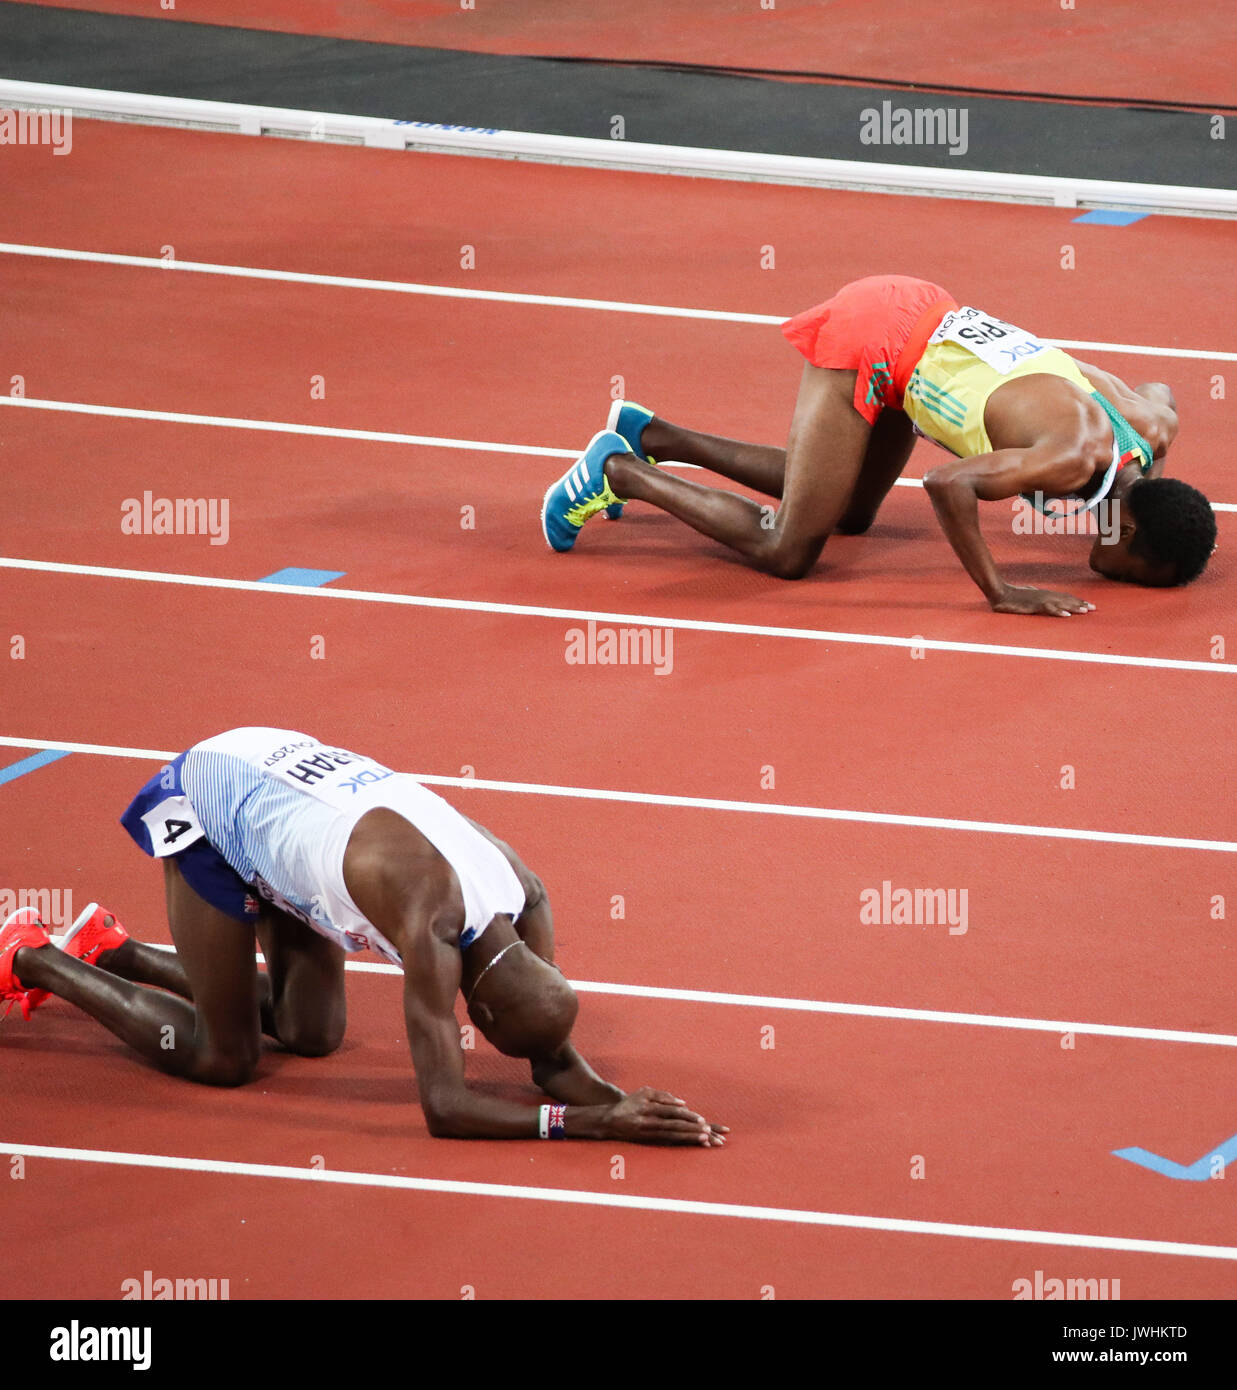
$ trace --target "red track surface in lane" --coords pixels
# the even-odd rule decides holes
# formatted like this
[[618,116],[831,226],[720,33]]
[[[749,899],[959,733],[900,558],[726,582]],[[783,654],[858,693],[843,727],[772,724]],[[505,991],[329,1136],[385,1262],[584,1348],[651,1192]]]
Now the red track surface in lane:
[[[374,756],[412,758],[409,770],[454,775],[467,763],[482,777],[738,799],[1228,840],[1233,826],[1225,789],[1237,774],[1236,755],[1223,734],[1231,677],[1210,673],[1081,669],[1065,677],[1055,664],[940,652],[918,661],[907,652],[685,632],[676,633],[672,670],[572,665],[566,659],[570,620],[411,609],[295,595],[208,591],[93,577],[23,574],[9,614],[15,630],[28,634],[30,675],[9,674],[8,727],[25,735],[174,750],[206,734],[195,710],[133,708],[124,682],[97,691],[87,706],[72,683],[46,689],[55,633],[73,662],[89,661],[93,652],[124,651],[136,670],[195,670],[195,692],[209,728],[300,719],[326,735],[327,721],[364,731],[351,714],[359,688],[398,723],[403,705],[405,741]],[[1153,794],[1112,702],[1173,709],[1156,736],[1160,766]],[[322,555],[288,550],[252,567],[249,578]],[[667,760],[667,734],[690,729],[692,743]],[[325,637],[325,660],[310,660],[313,637]],[[764,766],[774,768],[775,789],[760,788]],[[1075,769],[1075,788],[1060,786],[1065,766]],[[598,719],[580,720],[580,706],[598,708]]]
[[[0,209],[0,240],[155,256],[170,244],[179,259],[787,316],[827,297],[851,278],[888,271],[920,275],[1035,331],[1058,338],[1237,351],[1229,305],[1216,290],[1231,260],[1232,223],[1204,218],[1150,217],[1125,229],[1074,223],[1076,210],[871,194],[378,150],[77,120],[70,160],[39,146],[3,147],[10,182]],[[590,323],[592,331],[616,343],[657,337],[671,325],[663,319],[607,315]],[[726,341],[710,351],[705,365],[723,384],[715,398],[737,407]],[[790,352],[774,327],[741,330],[779,355]],[[1115,367],[1163,369],[1163,360],[1124,358]],[[460,270],[461,246],[475,247],[475,270]],[[1172,362],[1173,380],[1206,366]],[[776,269],[760,268],[764,246],[774,247]],[[1074,247],[1075,270],[1060,268],[1065,245]],[[562,331],[569,333],[576,311],[560,310]]]
[[[579,311],[280,286],[15,258],[8,269],[27,392],[30,396],[249,417],[581,448],[601,422],[613,374],[623,371],[632,395],[690,423],[724,429],[732,413],[718,410],[726,397],[700,355],[713,352],[743,379],[769,379],[781,397],[776,415],[763,403],[766,426],[733,429],[738,436],[781,438],[799,373],[780,335],[740,325],[667,322],[616,352],[607,316]],[[834,542],[825,565],[797,587],[749,571],[668,518],[634,514],[615,533],[594,525],[567,559],[547,554],[536,523],[541,494],[561,462],[494,456],[472,470],[456,450],[393,451],[377,495],[355,491],[356,458],[377,446],[267,436],[195,426],[212,480],[229,459],[245,471],[238,502],[256,485],[254,462],[274,454],[304,477],[302,460],[321,457],[333,516],[366,520],[368,541],[382,534],[410,479],[447,475],[446,506],[419,525],[416,511],[407,515],[408,562],[421,570],[422,592],[644,612],[713,617],[719,598],[734,597],[729,620],[1090,648],[1208,660],[1224,607],[1226,551],[1197,587],[1153,593],[1111,585],[1085,569],[1086,542],[1079,537],[999,538],[1014,514],[997,505],[984,512],[1000,558],[1027,581],[1072,589],[1102,605],[1100,615],[1066,623],[993,618],[960,571],[919,493],[896,489],[881,527],[856,543]],[[116,517],[122,499],[140,495],[171,459],[165,426],[21,416],[10,407],[10,438],[120,440],[125,484],[106,507]],[[482,508],[478,539],[499,519],[510,539],[499,567],[480,565],[458,522],[465,504]],[[1195,433],[1220,440],[1197,381],[1178,396]],[[129,564],[137,548],[123,543],[117,522],[91,543],[90,556]],[[1221,453],[1203,448],[1190,475],[1214,493],[1224,485]],[[236,574],[222,547],[195,546],[191,552],[224,573]],[[293,518],[312,516],[300,483],[292,496]],[[325,378],[326,400],[310,400],[311,379]],[[57,456],[84,463],[80,444]],[[109,335],[109,353],[91,347],[101,332]],[[40,451],[18,466],[39,468]]]
[[[5,571],[6,629],[27,637],[26,661],[3,663],[4,733],[171,749],[235,723],[298,724],[416,771],[764,800],[1229,838],[1226,677],[891,651],[726,635],[676,634],[674,673],[566,666],[563,622]],[[515,844],[549,883],[572,978],[1231,1033],[1231,954],[1209,902],[1233,891],[1231,857],[472,792],[449,796]],[[591,528],[570,558],[543,549],[535,508],[554,461],[6,410],[1,414],[11,554],[254,579],[288,564],[345,570],[350,588],[1204,658],[1229,617],[1224,552],[1204,584],[1155,595],[1080,580],[1104,605],[1082,624],[1018,623],[979,611],[914,490],[896,489],[871,535],[832,546],[826,571],[793,587],[748,572],[667,519],[646,514]],[[1170,253],[1179,290],[1221,266],[1214,224],[1154,219],[1123,264],[1096,240],[1096,269],[1079,280],[1047,268],[1072,229],[1061,212],[883,199],[435,159],[83,125],[74,181],[20,153],[18,190],[0,216],[3,239],[257,264],[474,284],[434,260],[465,242],[494,249],[494,287],[770,309],[756,265],[762,225],[830,229],[830,270],[800,264],[794,308],[860,272],[873,220],[905,251],[934,227],[959,273],[983,237],[1012,281],[1011,241],[1042,248],[1036,304],[1091,324],[1111,301],[1121,332],[1035,324],[1056,334],[1225,348],[1223,313],[1137,278]],[[1132,1143],[1189,1163],[1228,1135],[1229,1048],[1081,1037],[1070,1051],[1052,1034],[586,995],[581,1042],[622,1084],[667,1083],[735,1127],[722,1155],[627,1149],[625,1192],[1226,1244],[1214,1184],[1175,1183],[1110,1157]],[[0,364],[35,396],[569,447],[595,429],[615,370],[705,426],[732,400],[734,379],[780,383],[733,405],[734,433],[781,434],[795,383],[777,330],[441,300],[6,258],[16,352]],[[1227,1264],[603,1212],[161,1173],[118,1184],[115,1170],[35,1162],[28,1183],[56,1181],[91,1222],[73,1280],[104,1297],[140,1271],[229,1275],[235,1296],[508,1293],[732,1295],[1007,1296],[1013,1279],[1044,1271],[1124,1278],[1123,1297],[1231,1295]],[[394,980],[353,973],[350,1041],[337,1057],[313,1063],[271,1054],[254,1088],[219,1094],[157,1076],[61,1003],[0,1036],[14,1067],[9,1140],[299,1164],[321,1152],[329,1167],[608,1190],[611,1147],[431,1144],[414,1102]],[[14,886],[57,885],[109,902],[142,937],[166,940],[158,879],[114,822],[148,765],[77,754],[1,788]],[[120,534],[119,503],[145,491],[230,498],[230,543]],[[860,924],[857,896],[883,882],[968,888],[970,931]],[[1079,540],[1010,538],[997,553],[1029,578],[1074,584]],[[1173,378],[1200,445],[1223,440],[1225,402],[1208,403],[1209,362]],[[549,1229],[571,1243],[613,1232],[607,1270],[531,1259]],[[693,232],[657,266],[653,216],[672,217],[674,193]],[[701,242],[732,198],[752,247],[725,246]],[[109,160],[135,220],[128,232],[97,198]],[[312,1251],[298,1247],[308,1212],[348,1225]],[[68,1291],[50,1241],[22,1276]],[[467,235],[463,166],[495,217]],[[517,1071],[484,1051],[471,1060],[484,1085],[509,1086]],[[640,1255],[668,1231],[677,1255],[669,1269]],[[433,171],[441,192],[431,211],[407,190]],[[57,466],[74,480],[70,506],[46,484]],[[504,211],[524,176],[528,223]],[[308,400],[310,374],[327,377],[327,401]],[[633,233],[616,213],[627,203],[646,221]],[[1078,769],[1077,791],[1058,788],[1063,763]],[[580,872],[579,844],[599,846],[589,873]],[[327,660],[308,660],[313,634],[326,636]],[[69,196],[94,210],[75,225]],[[416,1232],[415,1269],[398,1259]],[[1224,485],[1218,452],[1206,485]]]
[[[993,616],[955,561],[920,490],[895,488],[868,536],[831,540],[821,567],[794,586],[758,574],[668,517],[634,506],[617,526],[597,521],[566,557],[548,552],[537,523],[541,494],[563,465],[556,460],[91,417],[6,406],[3,418],[11,476],[38,480],[49,451],[71,471],[81,506],[68,513],[34,488],[12,502],[13,552],[33,558],[256,579],[290,562],[346,571],[346,587],[602,611],[1168,657],[1211,661],[1214,635],[1225,633],[1231,553],[1222,547],[1201,583],[1156,593],[1112,584],[1088,572],[1086,537],[1013,535],[1013,514],[994,504],[983,518],[995,555],[1017,580],[1073,589],[1099,605],[1098,613],[1062,622]],[[175,313],[160,320],[165,349],[129,340],[107,358],[76,345],[79,333],[99,331],[76,297],[60,286],[45,304],[81,328],[62,342],[42,314],[22,313],[29,350],[40,337],[46,345],[27,369],[28,389],[66,398],[261,410],[269,363],[254,354],[234,306],[223,347],[212,353]],[[303,370],[285,369],[270,391],[295,416],[311,375],[329,359],[327,391],[354,397],[347,406],[330,396],[331,422],[361,423],[372,408],[386,425],[431,426],[502,436],[510,423],[501,410],[524,411],[528,429],[549,428],[519,391],[547,388],[498,368],[490,397],[502,396],[501,409],[468,393],[477,415],[430,389],[435,362],[427,340],[411,329],[409,375],[370,354],[378,380],[359,367],[348,342],[364,355],[364,305],[352,327],[320,328],[317,351],[301,346],[309,304],[267,350],[302,357]],[[193,495],[229,498],[229,543],[215,547],[201,537],[128,537],[119,528],[125,499],[184,495],[187,468]],[[604,365],[583,384],[564,364],[555,371],[555,391],[570,392],[582,419],[591,405],[595,418],[575,436],[579,446],[604,422]],[[786,656],[800,669],[815,670],[822,657],[815,646],[797,645]],[[228,362],[233,394],[211,384],[219,360]],[[476,508],[474,530],[460,528],[465,506]],[[132,309],[112,298],[115,314],[132,322]],[[232,367],[248,358],[257,381]],[[1233,525],[1232,514],[1220,514],[1222,537]],[[399,405],[414,392],[423,406]]]
[[[560,1206],[536,1202],[387,1192],[237,1177],[99,1169],[92,1174],[65,1164],[30,1160],[25,1181],[14,1186],[9,1209],[16,1224],[38,1223],[49,1235],[23,1255],[25,1288],[51,1290],[56,1298],[118,1299],[124,1278],[210,1276],[229,1279],[231,1298],[339,1298],[342,1270],[349,1299],[459,1298],[467,1285],[478,1299],[760,1298],[771,1284],[778,1299],[1011,1298],[1014,1282],[1043,1269],[1046,1277],[1120,1279],[1122,1299],[1232,1296],[1232,1280],[1224,1264],[1177,1258],[840,1229],[824,1230],[778,1223]],[[66,1182],[89,1194],[89,1221],[62,1199]],[[150,1213],[152,1195],[161,1211],[186,1213],[170,1233],[164,1215]]]
[[[8,1130],[46,1144],[187,1155],[308,1167],[319,1154],[328,1168],[653,1195],[887,1216],[1216,1243],[1212,1189],[1166,1181],[1111,1156],[1110,1149],[1135,1141],[1195,1158],[1230,1120],[1223,1095],[1231,1064],[1227,1051],[1083,1038],[1071,1053],[1055,1037],[649,1001],[587,998],[579,1031],[582,1046],[623,1085],[665,1082],[732,1125],[737,1136],[724,1153],[678,1152],[617,1145],[466,1144],[430,1141],[422,1128],[401,1034],[397,982],[353,975],[349,1042],[334,1058],[313,1063],[271,1052],[254,1084],[234,1093],[195,1088],[137,1067],[122,1047],[62,1004],[51,1005],[15,1037],[6,1026],[5,1050],[19,1062],[6,1101]],[[470,1059],[474,1080],[485,1089],[528,1096],[518,1064],[486,1053]],[[1191,1259],[1193,1294],[1237,1291],[1237,1270]],[[423,1198],[373,1192],[353,1232]],[[1147,1077],[1174,1097],[1170,1118],[1148,1120]],[[956,1254],[942,1245],[925,1250],[945,1294]],[[102,1131],[91,1134],[88,1118],[108,1092],[125,1096]],[[747,1227],[713,1237],[733,1240],[741,1267],[762,1237]],[[66,1180],[97,1185],[109,1170],[62,1169]],[[614,1151],[626,1159],[621,1188],[609,1175]],[[924,1157],[926,1178],[910,1179],[912,1155]],[[771,1023],[776,1046],[762,1049],[760,1029]],[[705,1274],[701,1293],[714,1296],[719,1287]],[[658,1292],[657,1274],[647,1272],[644,1291]],[[224,1193],[228,1213],[236,1220],[235,1194]],[[491,1215],[483,1210],[472,1218],[482,1228]],[[1107,1256],[1069,1254],[1093,1264]],[[144,1187],[168,1181],[150,1172]],[[963,1096],[968,1122],[956,1119]]]
[[[245,0],[181,0],[168,18],[242,27],[487,52],[692,63],[843,74],[893,83],[939,83],[1054,94],[1225,103],[1237,102],[1237,49],[1213,8],[1198,0],[1184,0],[1171,8],[1150,7],[1142,0],[1110,0],[1100,8],[1067,9],[1020,0],[978,13],[972,5],[927,12],[911,0],[887,0],[877,25],[865,0],[833,0],[826,12],[816,0],[782,0],[767,8],[752,0],[699,0],[688,8],[641,0],[596,7],[569,0],[541,0],[536,4],[484,4],[466,9],[453,0],[269,0],[257,11]],[[96,0],[85,6],[61,0],[41,0],[59,7],[146,16],[159,12],[149,0]]]
[[[944,742],[923,719],[905,728],[878,692],[899,687],[897,669],[856,661],[823,699],[795,693],[771,702],[752,676],[737,686],[724,671],[759,667],[767,647],[708,645],[665,682],[646,672],[562,667],[557,633],[524,633],[510,620],[332,611],[329,625],[300,624],[296,599],[202,596],[134,595],[117,620],[85,582],[58,578],[21,612],[24,630],[43,635],[24,689],[12,688],[10,720],[22,734],[174,751],[216,730],[254,722],[305,728],[409,771],[555,784],[923,813],[1010,814],[1051,824],[1091,824],[1138,805],[1154,829],[1174,829],[1187,810],[1222,827],[1223,777],[1210,794],[1166,780],[1152,802],[1137,778],[1120,776],[1103,798],[1089,784],[1107,771],[1072,730],[1081,790],[1059,791],[1059,765],[1035,767],[1035,740],[1061,741],[1051,726],[993,716],[995,735],[979,756],[965,747],[969,722]],[[455,789],[445,795],[514,845],[552,889],[568,970],[581,979],[1227,1033],[1237,1032],[1231,1004],[1231,948],[1210,902],[1235,893],[1233,855],[928,830]],[[140,897],[146,864],[114,821],[151,768],[140,762],[81,755],[6,787],[5,804],[19,820],[79,801],[93,786],[103,837],[73,888],[75,901],[114,898],[122,916],[136,900],[143,923],[162,921],[156,874]],[[950,936],[947,926],[872,926],[859,921],[862,890],[892,885],[967,888],[968,932]],[[53,689],[44,668],[84,670],[111,652],[134,672],[195,670],[191,699],[135,701],[125,682],[98,689],[87,711]],[[25,860],[22,883],[63,884],[67,858],[55,842]],[[1155,702],[1179,684],[1158,674],[1124,687],[1133,706]],[[53,614],[72,602],[91,639],[55,635]],[[328,660],[311,663],[303,654],[314,631],[326,634]],[[924,675],[920,695],[930,708],[949,679]],[[579,872],[579,844],[604,846],[588,875]],[[760,790],[761,766],[776,768],[776,790]],[[255,665],[255,634],[268,634],[266,661]],[[191,639],[213,654],[207,665],[187,654]],[[612,895],[624,896],[625,919],[610,919]],[[192,635],[177,635],[186,611],[193,611]],[[1164,941],[1173,941],[1173,968],[1164,966]]]

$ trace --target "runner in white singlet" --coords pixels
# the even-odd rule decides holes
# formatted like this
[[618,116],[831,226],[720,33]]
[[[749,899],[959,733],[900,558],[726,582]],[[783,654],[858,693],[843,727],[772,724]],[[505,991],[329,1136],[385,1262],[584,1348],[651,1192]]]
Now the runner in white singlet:
[[[725,1127],[711,1124],[674,1095],[643,1086],[629,1094],[597,1075],[572,1044],[579,999],[554,963],[554,929],[544,887],[511,849],[412,778],[364,756],[292,730],[237,728],[194,745],[150,778],[121,819],[143,851],[163,861],[174,954],[139,942],[105,909],[93,907],[56,948],[40,925],[20,919],[0,927],[0,997],[20,1002],[27,1019],[52,993],[76,1005],[165,1071],[211,1085],[242,1085],[256,1073],[262,1032],[303,1056],[323,1056],[338,1048],[345,1028],[344,956],[368,947],[404,969],[404,1019],[428,1130],[434,1136],[465,1138],[584,1138],[717,1147],[724,1143]],[[533,1108],[468,1087],[455,1001],[462,992],[470,1020],[499,1051],[530,1060],[534,1082],[552,1103]],[[265,957],[265,974],[255,968],[255,935]]]

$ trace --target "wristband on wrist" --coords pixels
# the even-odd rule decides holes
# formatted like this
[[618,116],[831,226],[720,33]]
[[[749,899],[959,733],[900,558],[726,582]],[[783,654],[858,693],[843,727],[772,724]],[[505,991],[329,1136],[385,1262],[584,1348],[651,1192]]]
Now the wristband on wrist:
[[541,1105],[539,1116],[539,1138],[544,1139],[565,1139],[565,1121],[566,1105]]

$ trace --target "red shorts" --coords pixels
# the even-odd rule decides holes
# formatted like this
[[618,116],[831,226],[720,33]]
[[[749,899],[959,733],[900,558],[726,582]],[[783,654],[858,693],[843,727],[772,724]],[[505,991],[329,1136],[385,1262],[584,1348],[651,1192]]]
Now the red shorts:
[[883,408],[901,408],[906,385],[930,337],[946,313],[959,307],[944,289],[928,281],[901,275],[870,276],[847,284],[830,299],[792,318],[782,325],[783,333],[811,364],[823,368],[853,369],[857,372],[854,408],[872,425]]

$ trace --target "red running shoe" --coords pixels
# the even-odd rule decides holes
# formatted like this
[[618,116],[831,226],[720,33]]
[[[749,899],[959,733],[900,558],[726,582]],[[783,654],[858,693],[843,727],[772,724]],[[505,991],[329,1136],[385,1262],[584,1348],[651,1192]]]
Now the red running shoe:
[[129,939],[129,934],[114,915],[93,901],[78,916],[59,942],[60,950],[88,964],[97,964],[98,957],[104,952],[117,948]]
[[24,988],[14,973],[13,962],[18,950],[27,946],[35,948],[51,944],[49,936],[39,919],[37,908],[27,907],[18,909],[9,915],[0,926],[0,1001],[7,1001],[6,1016],[13,1003],[19,1003],[23,1019],[29,1020],[33,1011],[49,998],[49,991]]

